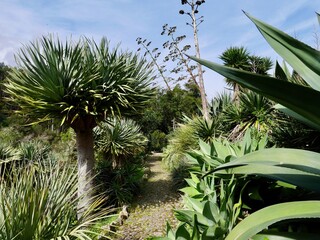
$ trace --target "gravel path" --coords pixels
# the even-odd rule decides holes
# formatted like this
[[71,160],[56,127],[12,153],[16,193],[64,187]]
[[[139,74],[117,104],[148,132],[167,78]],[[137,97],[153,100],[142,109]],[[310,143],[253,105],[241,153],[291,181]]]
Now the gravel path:
[[148,181],[146,181],[141,194],[132,205],[130,209],[129,208],[130,213],[129,217],[121,227],[117,231],[121,236],[114,239],[124,240],[139,240],[154,236],[165,236],[166,223],[168,221],[171,226],[176,226],[179,222],[174,218],[173,209],[178,209],[182,207],[180,195],[172,191],[172,182],[169,174],[162,166],[161,159],[161,155],[155,154],[150,157],[148,164],[150,169]]

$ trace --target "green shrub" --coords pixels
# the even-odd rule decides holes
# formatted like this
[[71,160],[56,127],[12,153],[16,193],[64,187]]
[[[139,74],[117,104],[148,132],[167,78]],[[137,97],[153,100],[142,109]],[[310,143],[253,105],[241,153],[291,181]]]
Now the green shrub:
[[29,164],[23,167],[13,167],[7,179],[1,179],[0,184],[0,238],[4,240],[10,240],[15,239],[20,240],[33,239],[37,240],[48,239],[93,239],[92,236],[97,235],[89,230],[99,220],[107,217],[110,209],[99,209],[102,203],[102,199],[98,198],[92,199],[92,203],[89,208],[80,219],[77,219],[77,205],[79,198],[77,195],[77,169],[73,166],[66,167],[55,164],[44,164],[34,161],[34,164]]
[[166,134],[160,131],[160,130],[156,130],[152,132],[149,137],[149,150],[154,151],[160,152],[166,146],[167,142],[167,138]]
[[0,142],[3,143],[4,143],[13,147],[18,145],[23,136],[21,132],[17,129],[14,127],[8,126],[10,127],[2,127],[0,130]]
[[[298,73],[308,86],[293,83],[284,79],[280,80],[275,78],[230,68],[199,59],[194,59],[201,64],[213,70],[251,90],[279,103],[273,107],[320,131],[320,122],[319,101],[320,97],[319,66],[320,52],[277,29],[247,14],[252,21],[271,46],[280,54],[282,58],[290,64],[294,70]],[[277,180],[283,184],[292,187],[305,189],[320,194],[320,174],[319,153],[298,149],[273,148],[254,152],[220,166],[214,170],[214,174],[231,174],[262,176]],[[292,227],[283,232],[265,230],[276,223],[290,222],[294,220],[299,221],[304,218],[320,218],[320,202],[318,197],[314,199],[310,196],[302,201],[290,201],[266,207],[251,214],[238,224],[227,236],[225,240],[269,239],[290,239],[293,235],[295,239],[317,239],[314,234],[309,235],[311,231],[319,235],[318,227],[292,233]]]
[[76,146],[75,133],[72,128],[67,128],[69,129],[65,129],[58,134],[55,138],[52,143],[52,150],[55,157],[57,159],[60,161],[71,162],[76,162],[77,156],[76,150]]
[[213,119],[206,120],[201,117],[196,117],[192,119],[185,117],[185,123],[179,125],[171,135],[169,135],[168,145],[164,150],[163,157],[163,161],[166,167],[170,170],[178,169],[180,165],[185,165],[186,161],[185,154],[189,151],[198,148],[198,143],[199,139],[208,142],[216,137],[218,133],[217,129],[219,125],[215,123]]
[[144,169],[142,162],[139,156],[137,156],[136,159],[131,159],[130,164],[125,164],[124,166],[115,168],[112,167],[112,163],[107,161],[103,160],[98,161],[96,168],[97,176],[97,183],[99,187],[99,191],[102,192],[108,196],[107,203],[109,205],[122,206],[120,205],[131,203],[134,197],[139,193],[142,181],[143,181]]

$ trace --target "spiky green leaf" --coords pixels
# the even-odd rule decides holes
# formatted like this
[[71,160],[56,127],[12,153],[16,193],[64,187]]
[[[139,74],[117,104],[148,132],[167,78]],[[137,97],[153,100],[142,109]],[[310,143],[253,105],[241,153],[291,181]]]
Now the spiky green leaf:
[[252,214],[239,223],[229,234],[225,240],[247,240],[267,227],[274,223],[287,219],[310,218],[320,218],[320,201],[300,201],[296,202],[283,203],[274,205],[262,209]]

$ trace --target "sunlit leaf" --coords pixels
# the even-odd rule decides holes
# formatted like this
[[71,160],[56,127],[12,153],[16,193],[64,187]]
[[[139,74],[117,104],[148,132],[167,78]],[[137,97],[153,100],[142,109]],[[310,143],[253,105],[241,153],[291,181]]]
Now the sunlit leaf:
[[282,203],[270,206],[262,209],[253,213],[246,218],[237,225],[229,234],[225,240],[247,240],[272,224],[286,219],[309,218],[320,218],[320,201],[302,201],[296,202]]
[[320,53],[319,51],[294,38],[270,25],[267,24],[253,17],[247,13],[245,13],[253,22],[261,33],[271,46],[285,61],[291,65],[294,70],[298,72],[301,76],[310,86],[316,90],[320,91],[320,69],[319,65]]
[[320,100],[320,92],[310,88],[273,78],[268,76],[260,75],[231,68],[220,65],[204,60],[191,57],[191,58],[205,66],[238,83],[251,90],[269,98],[279,103],[296,112],[300,115],[312,122],[318,126],[320,126],[320,114],[318,103]]

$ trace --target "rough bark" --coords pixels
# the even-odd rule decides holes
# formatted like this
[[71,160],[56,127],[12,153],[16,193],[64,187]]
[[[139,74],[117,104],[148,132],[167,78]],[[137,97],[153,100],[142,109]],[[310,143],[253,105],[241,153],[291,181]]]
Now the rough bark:
[[[201,64],[198,63],[197,66],[198,69],[199,87],[201,97],[202,105],[202,109],[203,115],[206,120],[208,120],[209,117],[208,106],[205,90],[203,76],[203,72]],[[197,20],[195,14],[195,5],[193,4],[191,5],[192,9],[191,14],[193,31],[194,35],[194,40],[196,55],[197,58],[200,58],[200,50],[199,46],[198,35]]]
[[233,100],[236,105],[239,106],[240,102],[240,86],[236,83],[234,83],[233,92]]
[[77,148],[78,158],[78,195],[79,199],[78,210],[78,218],[80,218],[87,209],[89,205],[92,198],[93,190],[93,177],[94,159],[93,136],[93,132],[91,127],[86,129],[75,129],[76,135]]

